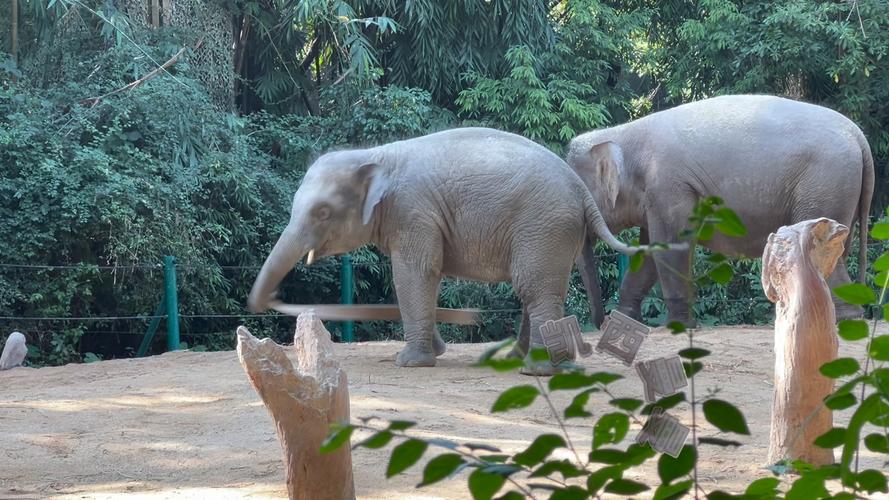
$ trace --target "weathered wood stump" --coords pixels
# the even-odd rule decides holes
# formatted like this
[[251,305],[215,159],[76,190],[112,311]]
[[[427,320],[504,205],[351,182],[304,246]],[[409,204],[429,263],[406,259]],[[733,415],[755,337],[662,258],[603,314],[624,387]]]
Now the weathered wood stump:
[[27,355],[27,349],[25,336],[19,332],[12,332],[7,338],[0,356],[0,370],[7,370],[22,365]]
[[833,450],[816,447],[813,440],[832,428],[832,412],[822,404],[823,399],[833,391],[834,381],[819,372],[820,366],[837,358],[838,349],[835,313],[830,290],[825,279],[833,270],[843,252],[849,228],[830,219],[820,218],[782,227],[769,236],[762,259],[762,285],[767,298],[776,304],[775,337],[775,383],[768,457],[769,465],[784,459],[799,459],[818,465],[834,463]]
[[296,355],[296,367],[290,361],[282,347],[269,339],[257,340],[244,326],[237,329],[238,342],[237,349],[240,362],[275,422],[278,436],[284,451],[284,461],[289,498],[303,500],[335,500],[355,498],[350,448],[347,444],[332,453],[321,455],[318,450],[334,422],[349,422],[349,400],[347,376],[332,355],[333,347],[329,333],[313,312],[307,312],[298,316],[293,348]]

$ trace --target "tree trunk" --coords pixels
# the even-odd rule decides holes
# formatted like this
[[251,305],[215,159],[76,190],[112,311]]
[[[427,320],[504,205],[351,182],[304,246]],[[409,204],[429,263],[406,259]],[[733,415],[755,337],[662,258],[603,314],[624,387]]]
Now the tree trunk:
[[834,460],[833,450],[814,446],[815,438],[832,429],[832,413],[821,401],[833,391],[834,381],[820,373],[820,366],[837,358],[838,345],[834,309],[829,288],[825,279],[833,270],[843,250],[848,228],[830,219],[820,218],[782,227],[770,236],[764,251],[762,265],[762,283],[765,294],[776,306],[775,335],[775,383],[768,457],[769,465],[784,460],[800,459],[816,465],[831,464]]
[[283,448],[286,479],[290,499],[308,500],[321,499],[355,499],[350,450],[348,443],[334,452],[322,455],[318,451],[333,422],[349,423],[349,402],[347,376],[333,357],[330,335],[312,311],[298,317],[293,349],[296,356],[295,366],[285,353],[284,349],[269,339],[257,340],[244,326],[237,329],[239,360],[275,422],[278,436]]
[[18,0],[11,0],[11,53],[13,61],[17,62],[18,29]]

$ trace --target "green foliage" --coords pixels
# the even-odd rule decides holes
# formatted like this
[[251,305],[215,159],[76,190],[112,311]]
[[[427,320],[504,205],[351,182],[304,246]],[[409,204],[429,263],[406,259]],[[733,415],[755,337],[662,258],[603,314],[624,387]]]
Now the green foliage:
[[644,11],[621,11],[604,2],[593,0],[573,0],[558,6],[560,22],[555,25],[558,43],[546,50],[538,51],[528,45],[515,45],[506,52],[506,61],[509,66],[508,74],[500,74],[476,70],[465,73],[467,88],[461,92],[455,102],[466,117],[529,137],[558,152],[577,134],[626,117],[633,93],[619,66],[633,52],[632,35],[644,29],[646,18]]
[[[509,455],[494,447],[475,444],[423,439],[392,431],[392,426],[380,429],[365,424],[350,426],[374,433],[357,445],[379,448],[394,437],[403,441],[393,449],[390,465],[397,462],[399,472],[417,461],[430,445],[446,448],[446,452],[435,457],[427,464],[420,487],[469,468],[468,487],[474,499],[492,499],[509,483],[513,488],[499,498],[533,498],[545,490],[553,498],[588,498],[604,494],[631,496],[652,490],[656,499],[678,498],[691,492],[702,493],[708,498],[819,498],[828,494],[828,481],[840,480],[846,491],[832,498],[859,498],[863,494],[889,491],[885,473],[871,469],[859,472],[856,458],[862,441],[869,451],[889,456],[889,445],[885,433],[889,420],[889,373],[883,366],[868,373],[868,365],[879,360],[873,356],[875,340],[886,336],[876,337],[872,328],[870,335],[871,353],[863,369],[854,359],[842,358],[821,366],[822,373],[833,378],[857,376],[838,388],[825,404],[831,408],[829,401],[851,396],[854,409],[847,427],[836,427],[815,439],[814,444],[826,448],[841,448],[841,464],[818,467],[799,461],[775,464],[770,468],[776,476],[752,480],[741,494],[735,495],[720,490],[704,491],[711,486],[700,483],[697,466],[701,446],[738,447],[741,443],[714,436],[699,436],[699,425],[692,428],[691,443],[685,445],[676,457],[660,454],[657,461],[658,481],[648,484],[623,477],[629,471],[659,455],[649,445],[629,444],[624,446],[631,421],[651,414],[652,404],[643,408],[641,401],[612,395],[607,385],[622,376],[606,372],[585,373],[583,367],[551,376],[546,387],[538,379],[538,386],[521,385],[505,390],[495,402],[492,412],[528,407],[541,399],[554,410],[553,415],[566,435],[541,434],[523,451]],[[671,326],[675,334],[688,335],[689,347],[679,350],[679,355],[698,368],[690,371],[690,410],[693,421],[699,411],[718,431],[747,435],[751,433],[742,412],[731,403],[711,396],[700,400],[695,391],[695,377],[710,352],[694,346],[694,332],[677,323]],[[574,399],[564,411],[565,416],[593,416],[583,409],[592,392],[605,392],[612,397],[608,403],[615,411],[603,411],[593,418],[589,457],[584,461],[568,436],[563,421],[550,396],[555,390],[574,391]],[[743,225],[719,223],[736,219],[714,199],[701,201],[691,218],[691,229],[687,236],[694,242],[702,235],[743,233]],[[685,392],[657,401],[656,406],[666,410],[685,400]],[[495,352],[486,352],[478,365],[504,369],[508,365],[491,362],[498,359]],[[845,322],[846,338],[861,340],[859,322]],[[858,403],[850,392],[860,384],[869,387],[871,394]],[[558,448],[567,448],[575,459],[554,459],[550,456]],[[884,431],[861,437],[865,424],[875,425]],[[343,430],[335,430],[330,439],[338,439]],[[723,260],[716,254],[713,260],[717,268]],[[885,284],[880,293],[881,302],[885,295]],[[509,343],[500,343],[497,350],[507,347]],[[798,472],[797,476],[785,476],[790,471]],[[548,479],[550,483],[541,483],[536,479]],[[509,364],[516,371],[521,365]]]

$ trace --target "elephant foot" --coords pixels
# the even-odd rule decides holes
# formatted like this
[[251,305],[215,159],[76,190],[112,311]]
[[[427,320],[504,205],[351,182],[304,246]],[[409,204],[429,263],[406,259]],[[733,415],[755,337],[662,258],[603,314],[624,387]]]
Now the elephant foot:
[[836,321],[855,319],[861,319],[864,314],[864,310],[862,307],[845,303],[838,304],[835,304]]
[[[573,364],[567,361],[554,365],[550,360],[540,361],[533,361],[530,354],[523,356],[524,364],[520,371],[520,373],[524,375],[543,376],[551,376],[561,372],[573,365]],[[544,345],[533,345],[530,349],[544,349]]]
[[437,331],[436,330],[434,338],[434,351],[436,357],[440,356],[445,353],[447,348],[446,344]]
[[683,324],[686,329],[692,329],[697,327],[697,322],[692,316],[689,305],[685,300],[679,299],[671,299],[665,301],[668,313],[667,318],[667,323],[676,322]]
[[629,306],[619,305],[618,310],[619,312],[639,322],[644,322],[641,314],[641,305]]
[[419,345],[408,343],[403,350],[397,354],[395,364],[400,367],[434,367],[436,364],[436,358],[435,351]]

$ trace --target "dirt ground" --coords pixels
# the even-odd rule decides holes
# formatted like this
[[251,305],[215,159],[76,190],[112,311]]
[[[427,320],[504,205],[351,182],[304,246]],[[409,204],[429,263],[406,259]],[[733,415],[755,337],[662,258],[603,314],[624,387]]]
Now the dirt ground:
[[[19,368],[0,373],[0,498],[261,498],[286,498],[280,449],[270,417],[247,380],[234,351],[209,353],[179,352],[151,357],[37,369]],[[541,432],[559,432],[550,410],[540,399],[528,409],[493,415],[488,411],[498,393],[513,385],[532,382],[532,378],[469,367],[486,345],[452,345],[435,368],[397,369],[392,362],[401,342],[338,344],[338,352],[349,374],[352,418],[373,416],[417,421],[416,435],[492,444],[508,451],[521,451]],[[770,474],[763,468],[767,446],[774,358],[770,328],[712,328],[698,332],[697,344],[712,351],[696,384],[700,395],[718,387],[721,398],[736,403],[745,414],[752,433],[737,450],[703,446],[699,472],[706,491],[718,488],[739,492],[742,484]],[[393,479],[383,479],[390,447],[382,450],[357,449],[353,455],[357,495],[364,499],[393,499],[471,498],[466,487],[466,472],[434,486],[415,490],[423,467],[419,464]],[[641,384],[633,371],[607,355],[595,353],[579,362],[594,370],[611,370],[627,377],[611,386],[618,396],[642,398]],[[645,341],[637,359],[656,357],[683,347],[684,339],[659,328]],[[591,434],[590,420],[573,419],[567,428],[574,443],[588,451]],[[863,359],[863,343],[841,343],[841,355]],[[628,478],[656,480],[656,469],[651,466],[627,474]],[[610,411],[605,398],[594,395],[588,407],[594,413]],[[861,466],[882,469],[881,461],[864,450]],[[689,426],[688,407],[679,406],[670,412]],[[699,423],[701,436],[718,434],[707,422]],[[848,421],[848,411],[835,414],[836,426]],[[568,394],[555,394],[556,406],[566,404]],[[640,427],[634,423],[628,439],[634,438]]]

